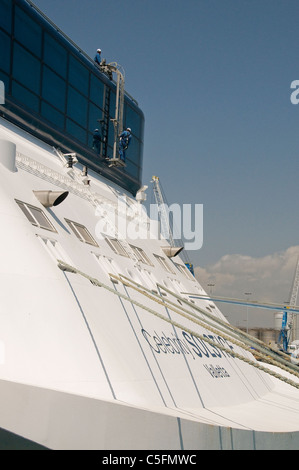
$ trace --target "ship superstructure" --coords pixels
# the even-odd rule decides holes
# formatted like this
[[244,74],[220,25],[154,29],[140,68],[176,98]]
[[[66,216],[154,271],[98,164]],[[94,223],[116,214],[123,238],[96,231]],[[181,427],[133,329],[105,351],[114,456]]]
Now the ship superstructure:
[[[126,167],[108,167],[105,154],[113,149],[112,140],[105,140],[99,154],[92,147],[92,130],[97,119],[113,119],[112,112],[105,110],[105,96],[115,93],[116,85],[73,45],[26,0],[0,0],[0,37],[10,45],[10,53],[0,65],[1,79],[6,85],[5,104],[1,106],[0,131],[0,255],[0,446],[66,449],[233,449],[299,448],[299,376],[297,368],[265,345],[255,342],[229,325],[216,304],[209,299],[197,299],[206,293],[178,255],[173,257],[165,239],[152,233],[155,227],[145,214],[140,201],[143,128],[143,116],[136,103],[126,93],[124,120],[132,128],[133,140]],[[20,60],[29,59],[41,73],[39,87],[19,75],[15,55]],[[44,79],[49,73],[65,90],[64,105],[52,102]],[[83,91],[85,84],[71,84],[70,69],[75,63],[87,71],[88,92]],[[92,100],[92,83],[95,79],[102,92],[102,107]],[[67,66],[61,61],[61,72],[53,70],[54,50],[67,60]],[[27,27],[26,44],[18,40],[18,29]],[[251,353],[253,347],[260,359],[267,358],[268,363],[257,361]],[[85,108],[87,121],[77,121]],[[88,118],[97,107],[91,127]],[[82,104],[73,109],[72,97]],[[53,122],[55,112],[62,120]],[[64,87],[62,70],[66,66]],[[42,38],[39,49],[36,38]]]

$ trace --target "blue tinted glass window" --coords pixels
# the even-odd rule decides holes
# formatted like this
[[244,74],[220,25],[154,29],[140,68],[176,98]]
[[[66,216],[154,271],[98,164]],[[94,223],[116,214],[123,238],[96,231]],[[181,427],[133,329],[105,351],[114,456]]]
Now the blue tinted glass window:
[[109,123],[108,134],[108,145],[110,145],[113,149],[114,141],[114,126],[112,122]]
[[128,150],[126,153],[126,172],[127,172],[132,176],[135,178],[138,178],[139,176],[140,168],[138,167],[129,160],[128,155]]
[[98,121],[102,119],[102,114],[103,114],[102,110],[91,103],[89,105],[89,124],[88,128],[92,133],[95,128],[101,128],[101,123],[99,122]]
[[89,133],[88,136],[88,147],[92,148],[93,146],[93,135]]
[[0,32],[0,68],[5,71],[5,72],[10,73],[10,58],[11,46],[10,37],[1,31]]
[[13,72],[14,78],[34,92],[39,94],[40,82],[40,62],[24,49],[16,43],[14,49]]
[[41,55],[42,28],[31,18],[22,10],[16,6],[15,17],[15,29],[14,33],[15,37],[23,46],[28,48],[33,53],[40,57]]
[[68,92],[68,97],[67,112],[68,116],[78,123],[83,127],[87,128],[87,110],[88,104],[87,99],[71,87],[69,87]]
[[49,121],[54,124],[61,129],[64,129],[64,115],[59,112],[51,106],[44,102],[42,102],[41,111],[42,115]]
[[54,106],[60,110],[64,112],[65,108],[66,84],[64,80],[56,75],[56,74],[46,67],[44,67],[43,72],[43,78],[42,97]]
[[69,82],[82,93],[85,95],[88,95],[89,85],[89,71],[77,60],[72,56],[70,56],[69,69]]
[[138,140],[133,136],[132,137],[132,138],[126,154],[129,159],[134,163],[138,165],[139,165],[140,148],[140,144]]
[[140,139],[142,138],[141,133],[141,119],[139,115],[128,105],[126,103],[125,110],[125,125],[126,127],[130,127],[132,130],[132,132],[136,137]]
[[39,111],[39,101],[38,97],[20,85],[14,81],[13,80],[12,87],[12,94],[13,96],[27,107],[37,112]]
[[0,3],[0,27],[1,27],[10,33],[11,32],[12,14],[12,1],[10,0],[1,0]]
[[110,102],[109,113],[112,118],[116,117],[115,116],[116,102],[116,94],[115,92],[111,90],[110,95]]
[[67,51],[53,38],[49,34],[45,33],[44,42],[44,62],[48,65],[59,74],[66,79],[67,67]]
[[108,145],[107,154],[108,156],[112,158],[113,154],[113,147],[109,146]]
[[67,119],[66,129],[68,133],[69,133],[77,139],[84,143],[86,143],[86,138],[87,134],[84,129],[83,129],[79,126],[73,122],[71,120]]
[[9,79],[8,75],[5,74],[0,71],[0,80],[4,83],[5,89],[5,95],[9,93]]
[[90,91],[90,99],[96,104],[102,108],[103,106],[104,86],[103,82],[95,76],[96,75],[91,74]]

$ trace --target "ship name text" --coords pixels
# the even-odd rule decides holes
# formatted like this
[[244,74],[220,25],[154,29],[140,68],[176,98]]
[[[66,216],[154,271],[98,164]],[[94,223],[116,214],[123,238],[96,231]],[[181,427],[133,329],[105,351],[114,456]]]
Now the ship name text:
[[211,363],[210,365],[206,364],[204,364],[204,366],[207,371],[213,378],[223,378],[230,377],[229,373],[226,370],[226,369],[218,365],[217,365],[214,367]]
[[[155,331],[151,334],[143,328],[142,333],[145,339],[153,351],[158,354],[182,355],[191,356],[194,360],[197,358],[222,358],[233,357],[229,353],[219,349],[217,347],[207,343],[192,334],[182,331],[183,338],[179,338],[173,333],[170,335],[166,335],[163,331],[160,335]],[[232,351],[233,350],[233,346],[220,336],[202,334],[204,337]]]

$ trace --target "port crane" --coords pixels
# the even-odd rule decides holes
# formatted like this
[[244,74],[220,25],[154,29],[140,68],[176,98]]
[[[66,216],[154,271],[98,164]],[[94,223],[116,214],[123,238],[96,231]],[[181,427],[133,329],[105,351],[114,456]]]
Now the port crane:
[[209,296],[207,295],[196,295],[187,293],[191,298],[204,299],[208,299],[213,301],[250,307],[273,310],[282,312],[282,322],[278,339],[278,344],[285,353],[287,353],[290,341],[295,340],[297,320],[299,313],[299,308],[296,304],[299,290],[299,257],[298,257],[291,290],[289,303],[282,305],[271,303],[264,303],[256,301],[249,302],[245,302],[241,299],[230,298]]
[[[294,314],[294,312],[290,312],[288,317],[288,313],[287,309],[283,309],[282,324],[278,340],[278,344],[282,344],[283,351],[287,352],[290,341],[297,339],[294,336],[296,331],[297,319],[297,315]],[[292,287],[290,295],[290,299],[288,303],[289,307],[294,307],[297,301],[299,286],[299,256],[298,256]]]

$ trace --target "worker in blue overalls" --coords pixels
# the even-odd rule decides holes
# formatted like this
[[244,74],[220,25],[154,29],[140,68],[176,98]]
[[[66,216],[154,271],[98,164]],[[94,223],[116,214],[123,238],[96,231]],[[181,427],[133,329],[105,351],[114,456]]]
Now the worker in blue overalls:
[[99,49],[101,48],[97,49],[97,51],[96,55],[94,59],[94,60],[99,66],[101,63],[101,49]]
[[132,136],[131,135],[131,130],[132,129],[128,128],[122,132],[119,137],[119,157],[124,163],[125,161],[125,152],[127,149],[131,141]]
[[93,146],[92,148],[98,153],[96,154],[100,154],[100,151],[102,139],[99,129],[95,129],[93,135]]

